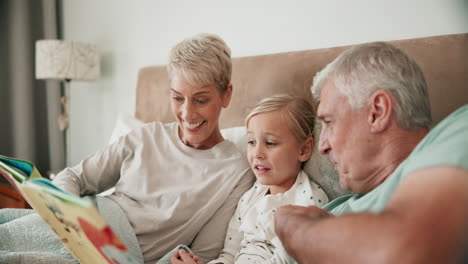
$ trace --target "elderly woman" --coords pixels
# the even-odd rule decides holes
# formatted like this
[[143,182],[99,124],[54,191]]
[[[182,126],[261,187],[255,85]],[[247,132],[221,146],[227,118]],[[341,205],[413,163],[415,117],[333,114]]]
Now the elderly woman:
[[115,186],[115,190],[112,194],[98,199],[98,207],[113,228],[122,229],[122,223],[114,223],[124,218],[131,232],[116,231],[140,262],[153,263],[178,244],[187,244],[203,260],[211,259],[217,256],[222,247],[227,225],[241,195],[251,187],[254,178],[247,161],[232,142],[225,140],[220,132],[218,121],[222,109],[228,106],[232,95],[230,50],[226,43],[216,35],[201,34],[178,43],[171,51],[168,71],[171,83],[170,94],[171,108],[177,122],[171,123],[154,122],[134,130],[111,145],[82,161],[74,167],[66,169],[57,175],[53,182],[63,189],[79,195],[95,194]]

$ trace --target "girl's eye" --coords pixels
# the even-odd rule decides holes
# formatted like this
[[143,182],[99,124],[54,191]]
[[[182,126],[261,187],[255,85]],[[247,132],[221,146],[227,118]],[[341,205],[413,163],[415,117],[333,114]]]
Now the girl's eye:
[[271,146],[277,145],[277,143],[271,141],[267,141],[266,144],[266,145]]
[[204,104],[208,102],[208,100],[206,99],[196,99],[195,101],[200,104]]
[[252,140],[248,140],[247,144],[249,145],[253,145],[254,143],[254,141]]

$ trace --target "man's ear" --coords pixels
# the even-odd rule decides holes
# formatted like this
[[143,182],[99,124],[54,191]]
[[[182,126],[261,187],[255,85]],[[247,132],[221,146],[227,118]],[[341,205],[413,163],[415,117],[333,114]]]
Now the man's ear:
[[302,162],[306,161],[311,157],[313,150],[314,144],[314,140],[312,137],[308,137],[302,144],[302,145],[299,156],[299,161]]
[[225,108],[228,107],[232,96],[233,87],[232,83],[229,83],[226,90],[223,94],[222,96],[223,104],[222,106]]
[[372,133],[378,133],[383,131],[388,128],[392,121],[393,103],[391,94],[385,90],[376,90],[371,96],[369,101],[370,103],[370,107],[369,111],[368,120]]

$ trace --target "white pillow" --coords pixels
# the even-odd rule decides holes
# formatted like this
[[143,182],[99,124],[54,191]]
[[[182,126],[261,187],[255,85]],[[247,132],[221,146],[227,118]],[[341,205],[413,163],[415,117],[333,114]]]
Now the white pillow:
[[236,145],[237,149],[245,156],[246,156],[247,143],[248,139],[247,138],[246,127],[244,126],[236,126],[238,127],[233,127],[229,128],[221,129],[221,133],[225,139],[226,139],[232,142]]
[[143,125],[144,125],[144,122],[127,113],[120,113],[117,118],[115,126],[109,141],[109,145],[117,141],[120,137],[125,135],[129,133],[130,131]]

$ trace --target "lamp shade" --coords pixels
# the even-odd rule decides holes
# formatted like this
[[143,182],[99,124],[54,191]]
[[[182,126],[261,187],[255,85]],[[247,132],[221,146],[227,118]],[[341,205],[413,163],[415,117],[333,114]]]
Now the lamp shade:
[[81,43],[76,41],[56,40],[40,40],[36,42],[36,79],[74,80],[75,81],[92,81],[98,79],[100,75],[99,58],[98,52],[96,46],[92,44]]

